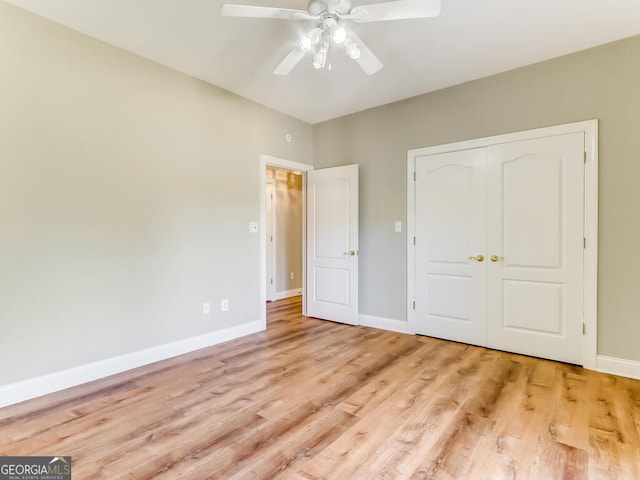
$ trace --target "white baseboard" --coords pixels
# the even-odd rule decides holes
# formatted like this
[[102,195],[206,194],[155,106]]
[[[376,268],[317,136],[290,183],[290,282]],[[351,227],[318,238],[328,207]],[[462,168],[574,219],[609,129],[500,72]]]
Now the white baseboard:
[[597,355],[597,364],[596,371],[622,376],[635,379],[640,379],[640,362],[620,358]]
[[303,291],[299,288],[295,289],[286,291],[276,292],[275,295],[275,300],[279,300],[291,297],[301,295]]
[[75,386],[145,365],[180,355],[247,335],[265,330],[266,326],[264,321],[256,321],[189,338],[166,344],[161,345],[76,367],[5,385],[0,386],[0,407],[6,406]]
[[392,331],[402,333],[409,333],[408,324],[407,322],[401,320],[385,318],[362,314],[359,314],[358,318],[359,322],[359,325]]

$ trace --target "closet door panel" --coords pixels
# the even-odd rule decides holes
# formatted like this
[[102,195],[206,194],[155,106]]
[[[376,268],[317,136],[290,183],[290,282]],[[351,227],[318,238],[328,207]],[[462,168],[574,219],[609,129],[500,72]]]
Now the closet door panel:
[[573,363],[581,363],[583,253],[584,133],[568,134],[497,145],[489,147],[488,188],[488,302],[487,339],[488,347]]
[[417,333],[457,341],[479,345],[486,345],[486,260],[478,261],[478,255],[484,256],[486,240],[486,148],[471,150],[431,155],[416,159],[415,215],[416,220],[415,313]]

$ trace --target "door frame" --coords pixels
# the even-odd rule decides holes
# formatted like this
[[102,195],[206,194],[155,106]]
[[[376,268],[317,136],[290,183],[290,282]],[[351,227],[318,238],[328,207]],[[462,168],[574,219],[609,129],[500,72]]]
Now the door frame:
[[260,320],[263,329],[266,329],[266,305],[267,297],[266,264],[267,248],[265,231],[266,233],[266,169],[267,165],[284,168],[289,170],[298,171],[303,174],[302,189],[302,252],[303,256],[302,261],[302,314],[306,316],[306,172],[315,168],[311,165],[279,158],[264,154],[261,154],[259,158],[259,187],[260,209],[260,231],[263,232],[260,236],[260,273],[261,283],[260,300],[261,304],[260,311]]
[[597,330],[598,222],[598,119],[584,121],[530,130],[434,146],[408,150],[407,156],[407,323],[409,331],[416,333],[415,324],[417,320],[414,315],[413,304],[416,295],[415,288],[415,252],[414,248],[415,228],[415,162],[417,157],[441,153],[485,147],[505,143],[580,132],[585,135],[584,212],[584,230],[585,244],[583,260],[583,311],[584,333],[582,339],[582,365],[586,368],[595,370],[597,366]]

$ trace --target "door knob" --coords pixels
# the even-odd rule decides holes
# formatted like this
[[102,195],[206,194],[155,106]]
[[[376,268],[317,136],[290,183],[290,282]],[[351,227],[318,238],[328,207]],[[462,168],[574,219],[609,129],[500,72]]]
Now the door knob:
[[496,255],[492,255],[490,258],[491,261],[494,262],[498,262],[496,261],[502,260],[502,257],[500,257]]
[[358,250],[350,250],[349,252],[345,252],[344,255],[356,256],[358,252],[356,251]]
[[484,260],[484,256],[481,254],[478,255],[474,257],[473,256],[469,257],[470,260],[474,260],[479,262],[483,262]]

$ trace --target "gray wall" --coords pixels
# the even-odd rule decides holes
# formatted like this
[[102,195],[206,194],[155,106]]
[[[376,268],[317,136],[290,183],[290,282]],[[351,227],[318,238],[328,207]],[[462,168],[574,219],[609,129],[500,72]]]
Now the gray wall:
[[408,149],[596,118],[600,119],[599,248],[599,335],[598,350],[600,354],[640,361],[640,310],[638,303],[640,260],[637,249],[640,232],[640,218],[637,209],[640,204],[638,140],[640,129],[640,36],[614,43],[338,119],[314,126],[314,160],[316,168],[353,163],[360,163],[360,274],[360,312],[369,315],[406,320],[406,237],[393,232],[393,220],[406,218],[406,154]]
[[[0,2],[0,366],[0,385],[260,319],[259,234],[249,234],[248,222],[260,220],[260,153],[312,164],[312,127],[194,79],[122,51]],[[230,310],[224,314],[219,311],[220,298],[229,298]],[[201,304],[211,302],[212,314],[204,317]],[[284,138],[289,131],[297,140],[289,145]]]

